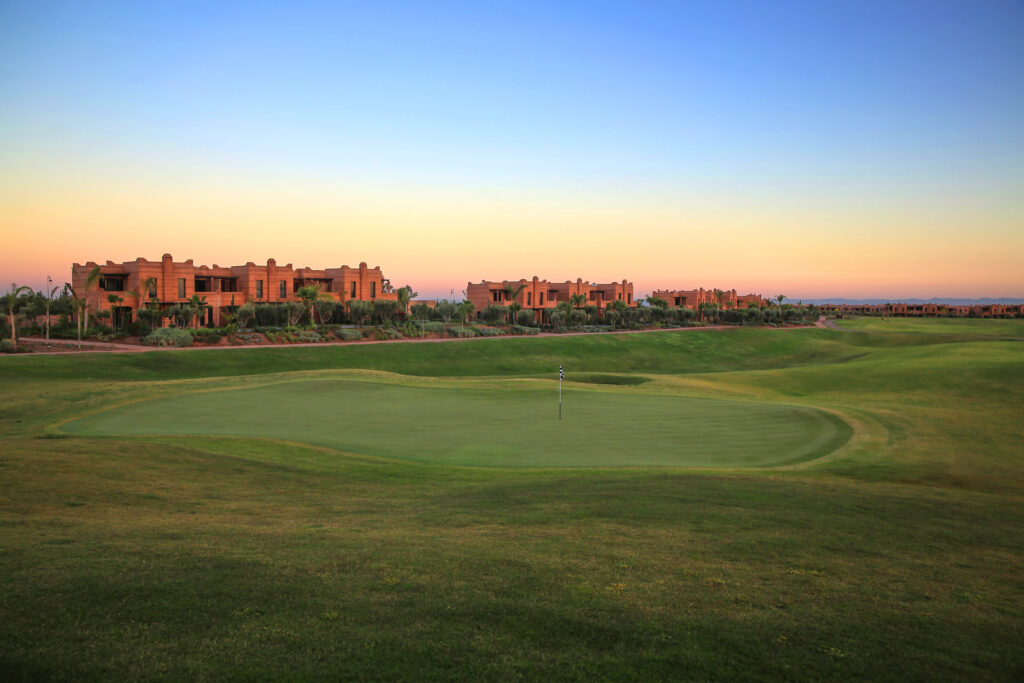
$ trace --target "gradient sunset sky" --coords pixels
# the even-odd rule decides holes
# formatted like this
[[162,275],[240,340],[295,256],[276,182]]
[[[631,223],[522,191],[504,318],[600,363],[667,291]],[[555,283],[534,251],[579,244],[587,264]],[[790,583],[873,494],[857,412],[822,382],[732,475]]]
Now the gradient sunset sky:
[[47,274],[63,284],[74,261],[157,259],[165,252],[201,263],[290,262],[297,266],[379,265],[396,285],[411,284],[423,297],[458,293],[470,279],[634,280],[637,289],[715,287],[796,298],[839,297],[1024,296],[1024,3],[1017,0],[645,3],[561,2],[468,3],[54,2],[0,0],[0,278],[39,287]]

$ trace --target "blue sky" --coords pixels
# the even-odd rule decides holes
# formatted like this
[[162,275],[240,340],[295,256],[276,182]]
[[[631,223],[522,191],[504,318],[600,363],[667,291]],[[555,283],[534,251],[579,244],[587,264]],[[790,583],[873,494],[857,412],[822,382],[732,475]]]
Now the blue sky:
[[[963,226],[988,240],[1016,239],[1024,210],[1024,3],[1016,2],[862,2],[556,3],[193,3],[0,3],[0,176],[64,187],[75,173],[108,180],[147,177],[167,192],[212,169],[221,176],[260,174],[266,183],[366,183],[382,189],[436,188],[449,194],[510,193],[528,203],[554,196],[581,202],[612,196],[663,211],[693,205],[765,212],[765,225],[777,226],[795,214],[807,220],[782,238],[792,240],[815,231],[814,215],[856,214],[870,206],[873,215],[890,216],[885,233],[907,222],[908,237],[928,235],[927,224],[907,216],[962,214],[962,223],[936,221],[936,234],[948,239],[975,214],[979,224]],[[656,239],[671,225],[637,226],[637,235]],[[711,229],[681,220],[679,230]],[[849,224],[836,239],[857,234]]]

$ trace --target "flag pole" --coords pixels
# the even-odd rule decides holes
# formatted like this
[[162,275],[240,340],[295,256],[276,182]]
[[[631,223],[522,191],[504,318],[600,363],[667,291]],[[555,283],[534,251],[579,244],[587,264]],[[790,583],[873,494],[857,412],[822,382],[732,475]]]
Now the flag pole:
[[558,418],[560,422],[562,418],[562,382],[564,379],[564,370],[560,364],[559,374],[560,372],[559,385],[559,407]]

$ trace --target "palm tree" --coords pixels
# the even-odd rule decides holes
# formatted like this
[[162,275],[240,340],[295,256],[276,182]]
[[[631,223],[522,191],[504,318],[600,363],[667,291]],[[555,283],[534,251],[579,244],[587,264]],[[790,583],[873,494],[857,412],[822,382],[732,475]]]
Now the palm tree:
[[16,320],[15,305],[19,297],[25,293],[32,293],[31,287],[25,286],[19,286],[12,282],[10,289],[5,298],[6,300],[7,316],[10,327],[10,336],[12,347],[12,352],[16,352]]
[[89,310],[88,297],[89,291],[93,285],[97,283],[101,276],[100,267],[97,265],[92,268],[84,283],[83,304],[84,327],[87,331],[89,324]]
[[723,301],[724,291],[720,289],[716,288],[712,291],[717,302],[719,310],[723,308]]
[[409,311],[410,300],[418,296],[418,293],[412,291],[410,286],[406,285],[396,290],[398,304],[402,312],[408,315]]
[[777,299],[779,314],[780,323],[781,322],[782,316],[782,304],[786,297],[784,294],[777,295]]
[[118,317],[114,315],[115,306],[120,303],[123,303],[123,298],[115,294],[108,294],[107,298],[109,303],[111,304],[111,309],[112,323],[116,330],[117,329]]
[[44,291],[45,295],[46,335],[46,345],[49,346],[50,336],[50,309],[53,298],[59,288],[57,287],[50,287],[51,278],[47,277],[47,286]]
[[187,306],[193,317],[193,321],[195,328],[199,327],[208,306],[205,297],[202,297],[195,293],[187,302]]
[[85,299],[72,296],[72,309],[75,314],[77,332],[78,348],[81,349],[83,326],[83,317],[84,313],[87,309]]
[[505,301],[509,302],[508,307],[509,312],[508,316],[509,324],[512,324],[513,317],[518,311],[522,309],[522,305],[517,300],[521,294],[526,288],[526,283],[518,286],[507,285],[504,287]]
[[320,290],[319,286],[311,285],[307,285],[298,289],[295,293],[302,301],[306,308],[311,326],[316,327],[314,316],[314,304],[323,294]]
[[572,308],[578,309],[583,307],[586,303],[587,299],[586,295],[581,293],[580,293],[570,295],[570,303]]
[[145,308],[144,298],[148,292],[153,294],[151,298],[155,298],[157,279],[154,277],[148,277],[140,283],[138,289],[133,293],[137,299],[137,309],[136,313],[140,323],[142,317],[137,315],[141,311]]

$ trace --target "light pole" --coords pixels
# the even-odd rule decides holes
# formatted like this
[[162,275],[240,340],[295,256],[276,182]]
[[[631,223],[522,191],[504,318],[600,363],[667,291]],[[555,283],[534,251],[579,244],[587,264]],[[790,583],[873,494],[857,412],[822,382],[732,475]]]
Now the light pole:
[[47,283],[46,288],[46,298],[47,302],[46,307],[46,346],[50,347],[50,310],[52,291],[52,277],[48,275],[46,279]]

